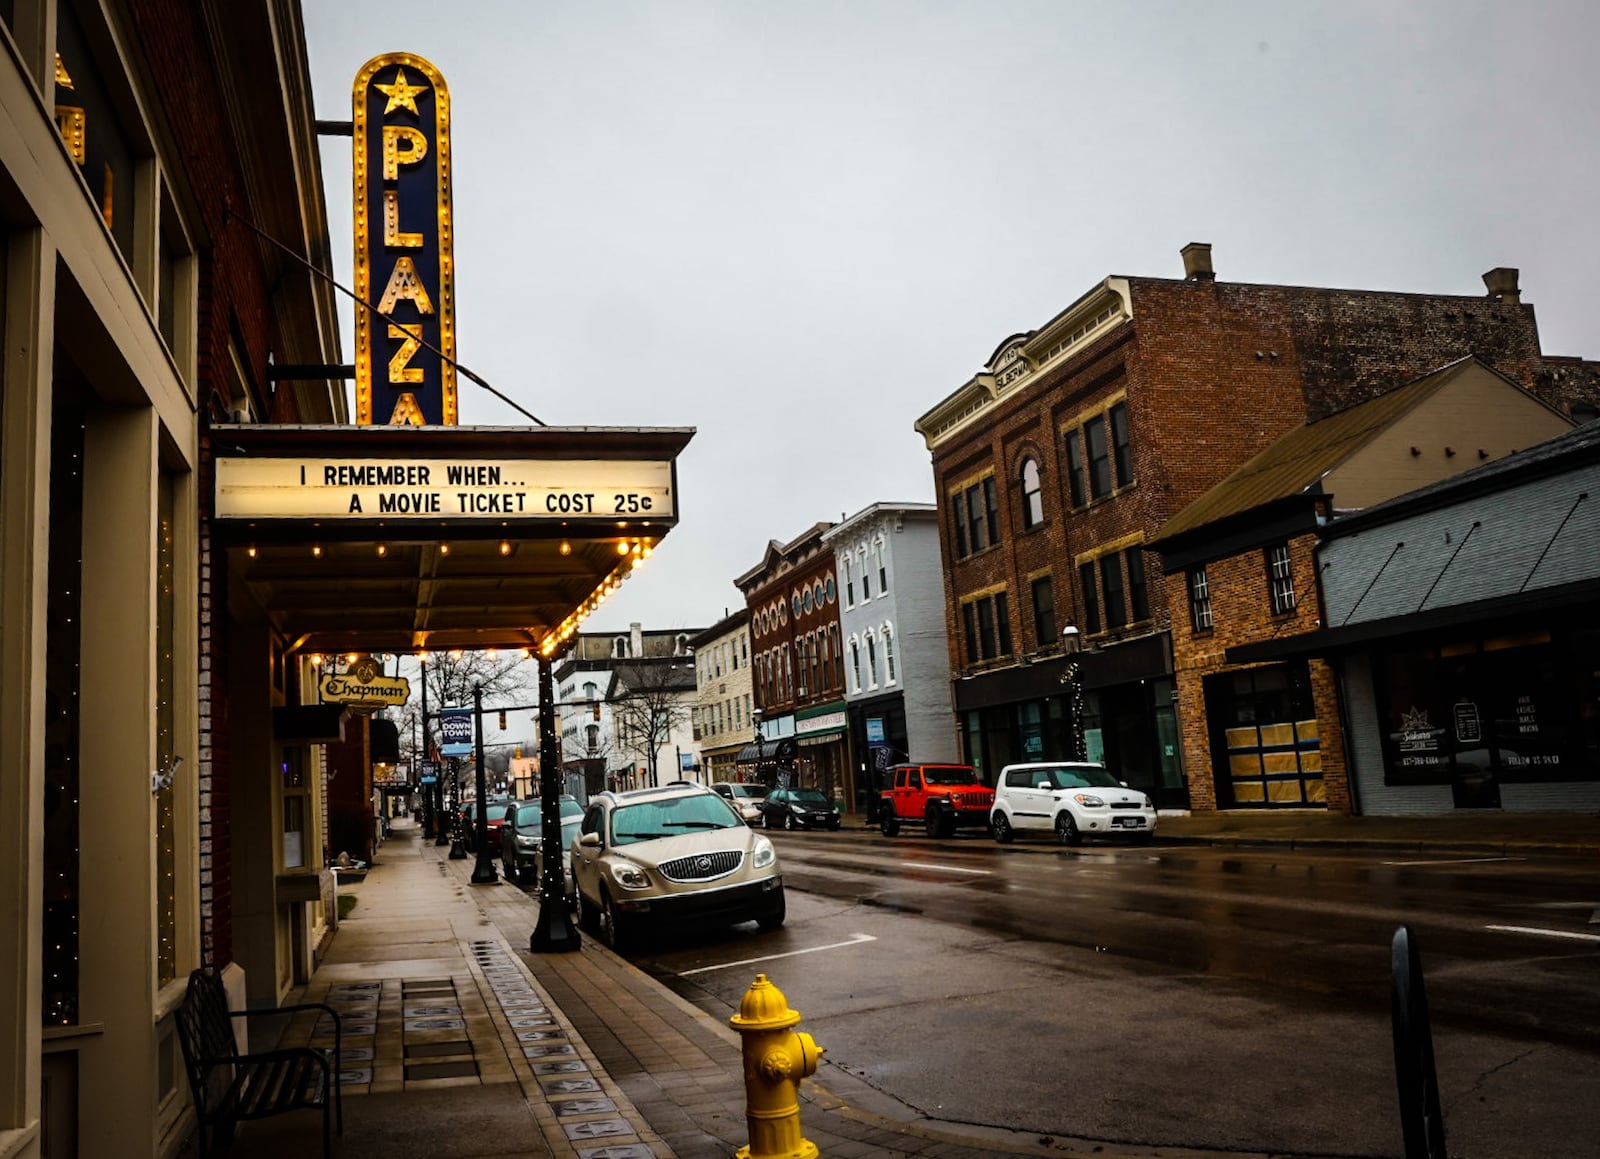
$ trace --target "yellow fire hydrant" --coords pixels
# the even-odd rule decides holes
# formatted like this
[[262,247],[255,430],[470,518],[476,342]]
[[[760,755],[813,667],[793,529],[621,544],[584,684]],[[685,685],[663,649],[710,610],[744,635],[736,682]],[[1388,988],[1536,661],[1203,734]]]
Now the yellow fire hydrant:
[[730,1019],[730,1025],[743,1036],[743,1057],[747,1096],[747,1121],[751,1144],[738,1150],[738,1159],[814,1159],[820,1154],[817,1146],[801,1136],[798,1094],[800,1080],[815,1073],[823,1050],[810,1034],[789,1030],[801,1021],[800,1013],[789,1008],[784,994],[760,973],[741,1001],[739,1013]]

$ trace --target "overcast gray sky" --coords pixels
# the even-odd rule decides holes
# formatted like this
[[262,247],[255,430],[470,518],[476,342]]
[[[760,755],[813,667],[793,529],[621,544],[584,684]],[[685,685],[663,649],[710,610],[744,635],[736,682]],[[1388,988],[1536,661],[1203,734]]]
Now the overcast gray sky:
[[[1596,300],[1600,119],[1592,66],[1600,5],[1339,0],[1328,3],[964,3],[548,2],[536,0],[303,0],[318,117],[348,120],[354,74],[379,53],[412,51],[439,67],[452,93],[459,359],[550,425],[693,425],[699,432],[680,459],[680,526],[588,627],[703,627],[743,601],[732,579],[757,563],[767,543],[882,500],[932,501],[930,459],[911,423],[971,376],[1005,336],[1037,327],[1108,274],[1181,277],[1181,245],[1209,241],[1221,279],[1481,295],[1484,270],[1516,265],[1548,353],[1600,357]],[[348,285],[351,243],[349,140],[322,139],[337,272]],[[464,424],[522,423],[515,412],[463,379],[460,414]]]

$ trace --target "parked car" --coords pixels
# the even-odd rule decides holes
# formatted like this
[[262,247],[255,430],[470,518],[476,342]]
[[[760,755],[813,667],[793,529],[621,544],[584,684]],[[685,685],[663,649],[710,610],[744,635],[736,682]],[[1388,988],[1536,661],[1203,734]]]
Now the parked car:
[[728,782],[718,782],[710,785],[711,789],[734,805],[748,824],[755,825],[761,822],[761,804],[768,792],[767,786],[756,783]]
[[[488,848],[493,855],[500,852],[500,831],[505,821],[508,808],[513,810],[517,802],[508,796],[490,797],[486,810],[488,834]],[[466,800],[461,807],[464,846],[468,851],[476,852],[477,827],[476,800]]]
[[[561,820],[561,846],[557,859],[561,867],[563,887],[563,896],[569,908],[577,904],[569,858],[571,848],[580,832],[583,819],[581,809],[577,816],[563,816]],[[536,886],[542,882],[543,871],[543,844],[534,854],[533,881]]]
[[[542,837],[542,801],[531,800],[517,803],[507,811],[508,818],[501,828],[499,842],[504,876],[523,886],[537,881],[537,859]],[[583,808],[571,794],[560,797],[560,815],[564,826],[570,818],[575,824],[582,818]]]
[[841,827],[842,819],[831,801],[819,790],[813,788],[783,789],[773,789],[760,805],[761,823],[763,828],[783,828],[787,830],[824,828],[836,830]]
[[728,801],[701,784],[677,782],[657,788],[602,793],[592,798],[569,856],[580,923],[596,930],[613,949],[625,949],[653,928],[667,922],[731,924],[755,920],[764,931],[779,927],[785,919],[785,898],[777,853],[769,838],[751,829]]
[[949,836],[961,828],[987,828],[995,791],[982,783],[973,767],[959,764],[910,764],[895,765],[891,770],[891,787],[882,794],[879,811],[880,830],[886,836],[894,836],[903,823],[922,822],[929,837]]
[[1153,802],[1145,793],[1128,788],[1102,764],[1040,762],[1005,766],[1001,773],[990,816],[990,831],[996,841],[1005,844],[1021,833],[1053,833],[1062,845],[1078,845],[1085,835],[1126,835],[1137,841],[1150,841],[1158,820]]

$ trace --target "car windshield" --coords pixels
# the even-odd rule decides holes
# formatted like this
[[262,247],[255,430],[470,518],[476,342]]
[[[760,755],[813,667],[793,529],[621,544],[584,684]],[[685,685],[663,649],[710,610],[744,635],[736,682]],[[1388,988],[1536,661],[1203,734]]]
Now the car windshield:
[[822,792],[816,789],[797,789],[790,794],[790,800],[796,803],[821,807],[831,807],[829,800]]
[[[534,802],[521,805],[517,810],[514,824],[518,827],[536,827],[540,825],[542,816],[542,802]],[[559,815],[564,826],[570,820],[581,820],[584,808],[574,799],[563,799],[560,803]]]
[[974,771],[970,767],[962,766],[936,767],[923,767],[923,776],[926,784],[943,785],[959,785],[972,783],[975,779]]
[[1030,774],[1031,783],[1036,786],[1048,780],[1056,789],[1120,787],[1120,781],[1104,767],[1078,767],[1041,768]]
[[724,798],[712,793],[696,793],[688,795],[661,798],[624,804],[614,810],[611,820],[613,844],[620,845],[678,835],[689,831],[744,827],[744,823]]
[[747,798],[758,799],[767,795],[764,787],[758,785],[732,784],[727,787],[734,798]]

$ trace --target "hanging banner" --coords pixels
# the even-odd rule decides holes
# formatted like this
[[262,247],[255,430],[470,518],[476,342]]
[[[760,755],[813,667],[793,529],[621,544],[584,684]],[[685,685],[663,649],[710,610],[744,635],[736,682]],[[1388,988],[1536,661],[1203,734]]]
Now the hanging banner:
[[440,711],[439,753],[446,757],[460,757],[470,755],[474,750],[473,712],[470,708],[448,708]]
[[359,71],[353,88],[355,293],[359,301],[376,307],[378,315],[360,304],[356,308],[356,421],[358,425],[453,425],[457,424],[449,111],[448,92],[441,74],[429,61],[409,53],[390,53],[372,59]]

